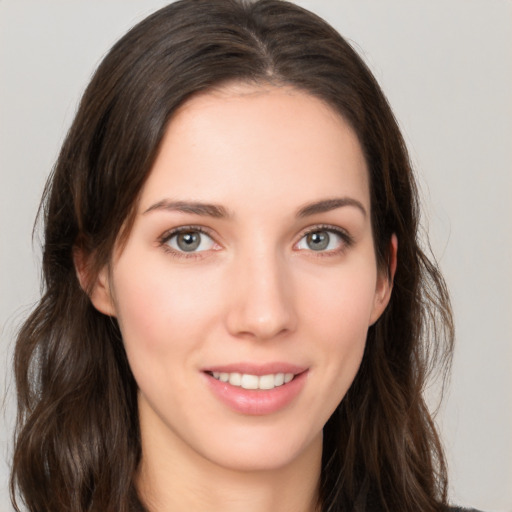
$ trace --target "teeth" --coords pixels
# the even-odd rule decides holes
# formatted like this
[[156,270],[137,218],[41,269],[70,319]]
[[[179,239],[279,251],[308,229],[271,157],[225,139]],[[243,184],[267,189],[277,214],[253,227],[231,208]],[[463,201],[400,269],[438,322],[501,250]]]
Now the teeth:
[[229,373],[219,372],[213,372],[213,376],[218,380],[219,380],[223,382],[228,382],[230,374]]
[[232,385],[240,387],[241,385],[242,379],[242,375],[239,373],[232,373],[230,374],[229,375],[229,383]]
[[258,381],[259,389],[273,389],[276,385],[276,379],[274,375],[266,375],[259,377],[259,383]]
[[275,375],[275,379],[274,384],[276,386],[280,386],[284,384],[284,381],[285,377],[284,373],[279,373]]
[[230,385],[250,390],[254,390],[258,389],[263,390],[268,390],[289,383],[294,377],[294,373],[281,373],[259,376],[248,374],[243,374],[235,372],[231,373],[217,372],[213,372],[212,374],[214,378],[222,382],[229,382]]
[[259,379],[257,376],[248,374],[243,374],[241,378],[241,387],[245,389],[258,389],[259,387]]

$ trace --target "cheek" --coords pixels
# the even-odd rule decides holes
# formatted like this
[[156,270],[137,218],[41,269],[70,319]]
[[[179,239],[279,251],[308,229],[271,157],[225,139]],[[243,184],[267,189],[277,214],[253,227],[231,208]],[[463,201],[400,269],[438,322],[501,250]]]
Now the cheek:
[[140,270],[134,270],[130,275],[130,279],[124,279],[121,271],[119,280],[120,285],[115,287],[115,304],[117,317],[127,350],[135,343],[142,344],[153,349],[157,348],[163,329],[166,325],[167,308],[169,303],[162,287],[162,283],[154,282],[154,276],[145,277]]
[[193,344],[196,338],[195,333],[209,324],[215,316],[218,302],[214,294],[217,287],[208,277],[197,272],[193,273],[178,271],[166,262],[164,258],[156,258],[153,262],[137,264],[137,260],[132,257],[126,261],[119,261],[114,278],[114,292],[116,313],[127,352],[145,352],[155,355],[162,355],[167,351],[179,352],[181,347]]
[[[205,317],[206,312],[201,312],[198,303],[193,304],[190,296],[196,294],[194,282],[169,275],[168,265],[136,265],[133,260],[118,263],[114,282],[116,312],[128,360],[135,379],[141,391],[151,403],[156,389],[163,401],[171,401],[171,392],[184,392],[184,370],[190,359],[190,353],[201,338],[197,334],[199,327],[197,317]],[[168,384],[170,374],[173,374],[172,386]]]
[[318,354],[321,360],[319,367],[323,368],[325,380],[332,392],[332,407],[337,406],[350,386],[359,368],[364,353],[369,325],[374,302],[376,272],[372,272],[372,267],[366,266],[360,269],[351,267],[350,272],[341,271],[329,280],[329,285],[321,293],[318,288],[312,286],[304,296],[303,311],[308,311],[308,338],[317,340]]
[[362,334],[366,335],[371,319],[372,312],[374,308],[376,281],[376,272],[372,265],[353,265],[332,273],[323,280],[323,284],[320,287],[318,281],[312,280],[308,288],[304,290],[302,310],[309,311],[309,317],[317,319],[316,324],[329,332],[337,339],[356,340],[360,338]]

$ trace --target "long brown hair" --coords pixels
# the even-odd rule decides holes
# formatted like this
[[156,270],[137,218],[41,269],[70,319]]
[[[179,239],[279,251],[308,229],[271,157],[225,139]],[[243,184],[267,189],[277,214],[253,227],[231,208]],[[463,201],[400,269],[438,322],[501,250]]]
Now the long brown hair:
[[116,320],[98,313],[77,280],[73,257],[76,248],[88,255],[91,279],[110,259],[114,244],[128,235],[141,188],[146,181],[172,113],[192,95],[230,81],[290,85],[322,99],[350,123],[362,145],[370,175],[372,221],[378,264],[387,269],[390,236],[395,233],[398,239],[398,262],[390,304],[378,322],[370,328],[362,364],[350,389],[325,427],[320,501],[323,512],[351,510],[358,499],[392,512],[442,510],[446,500],[447,476],[441,445],[422,395],[429,371],[437,366],[447,370],[452,351],[453,327],[447,289],[435,263],[419,248],[417,192],[405,145],[388,103],[370,71],[346,41],[331,26],[313,14],[290,3],[277,0],[182,0],[161,9],[131,29],[108,53],[89,84],[45,190],[41,212],[44,220],[43,297],[18,334],[15,356],[15,375],[18,397],[18,417],[10,492],[16,510],[20,495],[29,512],[144,511],[134,483],[141,453],[137,408],[137,387],[129,367]]

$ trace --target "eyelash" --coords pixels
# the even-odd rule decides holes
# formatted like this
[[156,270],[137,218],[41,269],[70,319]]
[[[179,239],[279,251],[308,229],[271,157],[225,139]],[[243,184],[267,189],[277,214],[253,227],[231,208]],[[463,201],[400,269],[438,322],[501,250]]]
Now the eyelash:
[[[159,237],[158,242],[159,246],[166,252],[177,258],[194,259],[204,257],[202,253],[207,251],[190,252],[178,251],[170,247],[168,243],[171,238],[185,232],[196,232],[204,234],[213,239],[211,232],[203,227],[194,225],[187,225],[174,228],[165,232]],[[339,236],[343,243],[341,247],[336,249],[325,251],[319,251],[309,250],[317,257],[329,257],[341,254],[353,245],[354,241],[353,237],[346,231],[336,226],[323,224],[313,226],[301,233],[299,240],[296,245],[305,237],[311,234],[324,231]]]
[[206,235],[213,239],[213,237],[210,231],[201,226],[191,225],[187,225],[171,229],[162,234],[158,241],[159,246],[161,246],[164,251],[176,258],[194,259],[203,257],[202,252],[206,251],[190,252],[178,251],[169,246],[168,243],[171,238],[181,233],[196,232]]
[[307,229],[300,235],[299,241],[311,234],[318,232],[327,232],[339,236],[343,243],[340,248],[324,251],[318,251],[318,252],[311,250],[309,252],[314,254],[315,257],[328,257],[337,256],[343,253],[354,244],[354,239],[349,233],[340,227],[326,224],[320,224]]

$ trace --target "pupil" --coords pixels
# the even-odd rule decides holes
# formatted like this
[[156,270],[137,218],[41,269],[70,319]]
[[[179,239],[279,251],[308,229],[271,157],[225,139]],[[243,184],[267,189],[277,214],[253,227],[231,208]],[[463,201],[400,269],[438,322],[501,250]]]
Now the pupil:
[[329,236],[327,232],[323,231],[321,232],[316,232],[309,234],[307,238],[308,246],[313,250],[317,251],[326,249],[329,243]]
[[200,237],[198,233],[191,232],[183,233],[178,235],[177,244],[181,250],[189,252],[197,249],[200,243]]

